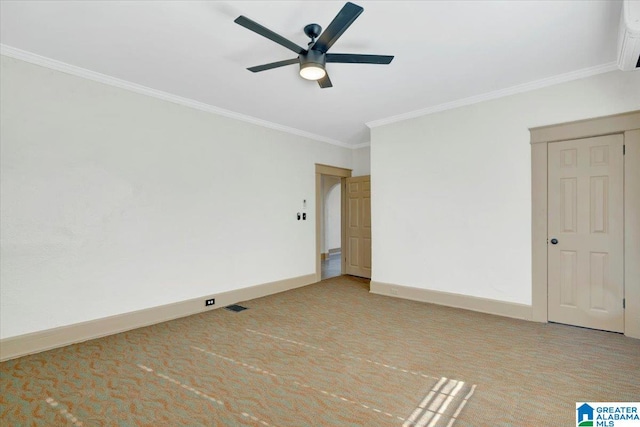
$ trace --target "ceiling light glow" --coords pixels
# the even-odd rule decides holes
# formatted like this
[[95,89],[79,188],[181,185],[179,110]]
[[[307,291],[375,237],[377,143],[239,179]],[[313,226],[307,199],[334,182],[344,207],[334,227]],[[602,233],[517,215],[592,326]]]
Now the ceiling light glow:
[[306,78],[304,79],[316,81],[322,79],[326,74],[325,70],[320,64],[312,63],[310,64],[305,64],[301,66],[300,73],[301,77]]

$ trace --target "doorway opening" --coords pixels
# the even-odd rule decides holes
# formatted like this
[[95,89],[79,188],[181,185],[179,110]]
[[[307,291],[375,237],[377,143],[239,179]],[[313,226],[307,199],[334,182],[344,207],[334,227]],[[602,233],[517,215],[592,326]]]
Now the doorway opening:
[[341,201],[342,197],[341,184],[341,178],[336,176],[321,175],[322,189],[322,218],[320,218],[322,228],[321,233],[321,280],[342,275],[341,262],[342,247],[341,236]]
[[345,274],[345,262],[343,249],[345,240],[345,198],[346,178],[351,177],[351,170],[327,165],[316,164],[316,281]]

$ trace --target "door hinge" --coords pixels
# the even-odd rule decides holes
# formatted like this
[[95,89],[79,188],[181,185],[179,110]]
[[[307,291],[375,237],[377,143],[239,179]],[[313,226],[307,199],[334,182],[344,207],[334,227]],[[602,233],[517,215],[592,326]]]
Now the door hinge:
[[623,155],[627,154],[626,153],[626,145],[623,145]]
[[623,309],[626,309],[626,298],[623,298]]

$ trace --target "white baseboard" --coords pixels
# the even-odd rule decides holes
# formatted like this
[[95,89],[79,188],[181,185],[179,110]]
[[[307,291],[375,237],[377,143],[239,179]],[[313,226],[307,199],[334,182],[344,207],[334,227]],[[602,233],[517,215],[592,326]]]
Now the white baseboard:
[[[308,285],[315,282],[315,273],[283,280],[201,297],[165,305],[107,317],[103,318],[55,328],[7,338],[0,340],[0,361],[3,361],[110,335],[210,310]],[[204,307],[204,299],[215,298],[215,305],[210,307]]]
[[370,292],[376,294],[441,305],[508,317],[527,320],[532,320],[532,307],[528,305],[501,301],[445,292],[437,291],[378,282],[372,280],[370,284]]

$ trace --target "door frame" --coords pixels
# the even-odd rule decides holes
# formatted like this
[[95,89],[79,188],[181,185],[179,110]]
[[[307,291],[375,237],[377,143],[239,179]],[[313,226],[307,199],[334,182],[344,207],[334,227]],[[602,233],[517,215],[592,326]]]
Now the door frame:
[[[323,202],[322,181],[322,175],[342,178],[340,183],[341,189],[341,248],[343,248],[346,234],[346,221],[345,217],[346,205],[345,201],[346,191],[346,178],[350,178],[352,174],[352,170],[333,166],[315,163],[316,187],[315,208],[316,228],[316,270],[315,274],[317,282],[321,281],[321,233],[323,232],[322,225],[320,221]],[[341,273],[344,274],[345,265],[344,258],[344,253],[341,253]]]
[[547,252],[548,184],[547,155],[549,143],[566,140],[579,139],[612,134],[623,134],[626,152],[624,156],[624,295],[626,306],[624,316],[624,335],[640,339],[640,263],[632,261],[640,259],[640,110],[631,112],[609,116],[535,128],[530,128],[531,159],[532,207],[532,320],[540,322],[548,322],[548,265]]

